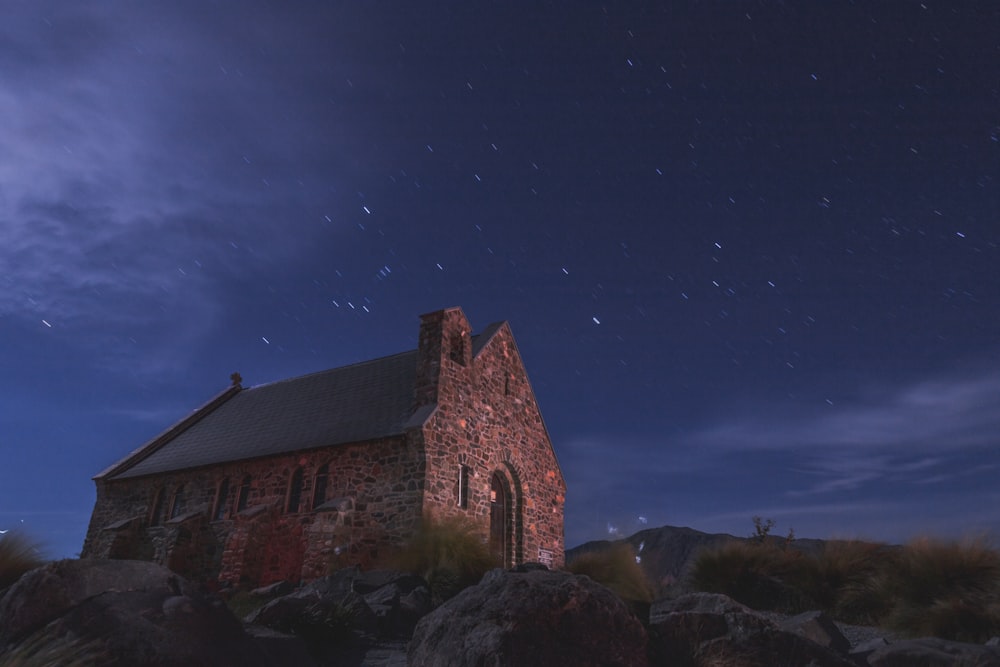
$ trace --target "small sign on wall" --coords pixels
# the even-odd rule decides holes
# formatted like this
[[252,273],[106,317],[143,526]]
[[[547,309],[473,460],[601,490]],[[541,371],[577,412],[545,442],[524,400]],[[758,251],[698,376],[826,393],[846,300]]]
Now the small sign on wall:
[[547,567],[551,567],[553,563],[553,555],[552,551],[545,549],[539,548],[538,555],[538,562],[543,564],[547,566]]

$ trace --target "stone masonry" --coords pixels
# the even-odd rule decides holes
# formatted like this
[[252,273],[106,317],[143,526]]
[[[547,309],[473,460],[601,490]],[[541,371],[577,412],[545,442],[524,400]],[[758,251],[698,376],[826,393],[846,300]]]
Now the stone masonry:
[[[184,439],[194,443],[194,451],[214,446],[210,435],[235,429],[241,394],[258,391],[235,386],[214,399],[200,411],[96,477],[97,497],[82,556],[153,560],[203,582],[266,584],[279,580],[298,581],[314,579],[341,565],[377,566],[412,536],[423,518],[463,517],[508,565],[534,560],[561,567],[564,556],[563,529],[564,481],[509,325],[497,323],[475,338],[462,310],[454,308],[423,315],[408,387],[386,388],[388,380],[376,374],[383,361],[370,362],[372,377],[366,380],[367,366],[348,369],[385,393],[405,392],[410,404],[400,419],[380,429],[383,436],[347,443],[334,432],[324,439],[331,444],[296,449],[296,423],[289,417],[286,447],[281,423],[264,423],[271,455],[227,460],[189,467],[173,464],[154,474],[131,474],[171,456],[171,447],[182,447]],[[293,390],[298,378],[268,390],[274,395]],[[378,407],[365,404],[357,409],[378,414]],[[332,400],[352,400],[346,395],[332,393]],[[395,363],[409,364],[409,357],[396,356]]]

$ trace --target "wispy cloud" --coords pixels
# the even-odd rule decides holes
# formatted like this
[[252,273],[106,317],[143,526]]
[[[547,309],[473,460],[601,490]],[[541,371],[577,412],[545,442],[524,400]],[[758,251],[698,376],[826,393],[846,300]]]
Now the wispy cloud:
[[[812,535],[856,533],[899,539],[922,532],[963,530],[963,526],[933,518],[946,511],[965,515],[961,507],[979,507],[999,464],[995,447],[1000,429],[1000,370],[985,368],[977,371],[951,374],[902,385],[876,395],[868,391],[852,405],[845,402],[811,414],[793,414],[757,404],[750,418],[726,418],[687,433],[663,437],[662,442],[632,442],[628,436],[586,437],[562,445],[570,450],[566,472],[572,502],[582,504],[581,514],[572,518],[572,530],[592,536],[607,521],[628,521],[628,516],[602,518],[604,506],[633,507],[657,523],[690,523],[699,529],[746,532],[751,514],[784,519]],[[969,515],[970,525],[1000,528],[1000,511],[984,511],[977,519]]]
[[803,416],[775,414],[764,409],[766,417],[738,420],[711,426],[691,437],[691,443],[717,449],[795,450],[802,451],[810,448],[835,447],[842,451],[853,449],[886,452],[904,452],[909,456],[918,455],[927,467],[935,462],[925,455],[944,451],[989,446],[995,442],[995,434],[1000,431],[1000,373],[993,368],[966,375],[930,380],[902,387],[881,397],[863,397],[864,403],[831,408],[824,413]]
[[[73,341],[106,352],[108,340],[151,339],[180,351],[215,327],[225,305],[224,292],[242,271],[264,270],[306,247],[318,228],[319,211],[309,211],[314,220],[304,222],[301,200],[309,166],[340,153],[320,141],[309,142],[309,132],[290,133],[283,122],[294,108],[279,92],[282,80],[261,67],[245,72],[213,34],[206,14],[112,2],[98,6],[43,7],[43,2],[0,26],[0,108],[4,109],[0,137],[0,316],[71,333]],[[295,37],[276,29],[280,41]]]

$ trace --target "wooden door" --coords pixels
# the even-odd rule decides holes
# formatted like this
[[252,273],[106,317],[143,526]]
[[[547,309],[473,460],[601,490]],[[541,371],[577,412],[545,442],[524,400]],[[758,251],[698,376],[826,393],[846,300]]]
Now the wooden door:
[[504,483],[498,474],[494,474],[492,478],[490,495],[491,499],[490,528],[490,550],[503,566],[509,566],[509,560],[507,556],[507,550],[509,527],[508,517],[509,513],[509,501]]

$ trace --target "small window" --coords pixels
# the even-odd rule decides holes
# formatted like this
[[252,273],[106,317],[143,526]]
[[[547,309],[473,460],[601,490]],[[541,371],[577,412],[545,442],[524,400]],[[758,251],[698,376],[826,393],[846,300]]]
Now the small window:
[[303,475],[301,467],[297,467],[293,473],[289,484],[286,508],[286,513],[298,513],[301,497]]
[[251,488],[251,478],[248,474],[242,480],[237,499],[236,510],[237,513],[244,511],[247,507]]
[[156,526],[160,525],[163,519],[164,502],[165,494],[165,490],[161,487],[157,489],[155,494],[149,521],[149,526]]
[[171,505],[170,518],[172,519],[176,518],[184,513],[186,507],[185,486],[182,484],[177,487],[174,496],[172,506]]
[[218,521],[223,520],[225,517],[227,506],[227,502],[229,494],[229,479],[225,478],[218,487],[213,514],[213,520]]
[[458,472],[458,481],[457,504],[460,509],[468,509],[470,467],[465,465],[459,465]]
[[313,491],[312,507],[315,508],[323,504],[326,500],[326,495],[329,472],[329,465],[328,463],[321,466],[316,472]]

